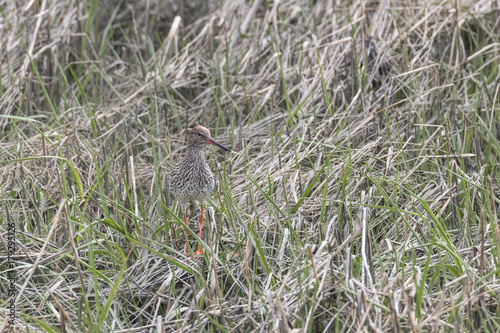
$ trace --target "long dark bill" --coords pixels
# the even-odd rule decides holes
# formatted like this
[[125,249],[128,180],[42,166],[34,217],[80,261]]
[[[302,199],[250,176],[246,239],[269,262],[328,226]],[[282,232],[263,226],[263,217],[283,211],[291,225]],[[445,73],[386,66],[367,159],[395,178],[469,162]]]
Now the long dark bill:
[[208,143],[216,146],[220,148],[229,152],[233,152],[231,150],[225,147],[216,141],[210,138],[207,141]]

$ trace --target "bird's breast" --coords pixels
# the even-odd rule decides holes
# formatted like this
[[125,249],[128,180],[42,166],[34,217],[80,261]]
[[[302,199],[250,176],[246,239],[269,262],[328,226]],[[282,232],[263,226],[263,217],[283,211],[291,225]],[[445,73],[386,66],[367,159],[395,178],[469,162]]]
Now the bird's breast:
[[170,176],[168,185],[170,193],[171,193],[180,201],[184,203],[195,201],[204,201],[208,197],[215,187],[215,181],[213,173],[210,170],[207,163],[203,161],[205,163],[181,163],[173,168]]

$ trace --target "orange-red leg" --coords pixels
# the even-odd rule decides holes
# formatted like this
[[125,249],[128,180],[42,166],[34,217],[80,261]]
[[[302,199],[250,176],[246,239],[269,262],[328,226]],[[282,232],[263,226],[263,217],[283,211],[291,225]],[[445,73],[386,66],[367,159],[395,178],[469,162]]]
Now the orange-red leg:
[[[202,234],[203,218],[203,209],[204,205],[202,203],[201,208],[201,215],[199,221],[199,236],[200,240],[202,238]],[[201,249],[200,248],[200,243],[198,243],[198,247],[196,252],[193,253],[196,255],[201,255],[202,253]]]

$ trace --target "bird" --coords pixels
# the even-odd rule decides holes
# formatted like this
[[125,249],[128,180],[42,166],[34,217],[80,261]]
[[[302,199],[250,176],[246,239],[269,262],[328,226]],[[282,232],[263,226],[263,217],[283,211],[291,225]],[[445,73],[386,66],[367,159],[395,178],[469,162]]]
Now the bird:
[[[202,126],[197,126],[189,130],[189,136],[186,155],[183,159],[173,166],[168,182],[168,190],[177,200],[181,207],[184,220],[187,227],[189,226],[186,216],[187,205],[191,202],[199,201],[201,208],[201,213],[199,221],[199,237],[202,237],[204,202],[215,188],[215,178],[206,160],[204,149],[207,145],[214,145],[226,151],[233,152],[213,139],[209,130]],[[189,255],[188,242],[188,232],[186,229],[186,254]],[[197,250],[193,255],[198,255],[202,254],[199,242]]]

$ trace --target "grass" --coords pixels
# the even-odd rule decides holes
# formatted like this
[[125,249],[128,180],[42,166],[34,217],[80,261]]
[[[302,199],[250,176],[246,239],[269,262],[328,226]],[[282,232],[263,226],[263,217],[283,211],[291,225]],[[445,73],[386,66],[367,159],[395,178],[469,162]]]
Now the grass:
[[[244,1],[63,1],[0,1],[0,231],[0,291],[1,329],[16,332],[340,332],[363,331],[496,332],[500,329],[499,164],[500,160],[499,9],[496,1],[408,2]],[[206,125],[218,141],[236,152],[207,151],[208,161],[218,180],[216,189],[206,203],[204,238],[197,237],[198,206],[190,210],[191,229],[186,229],[178,205],[165,187],[171,165],[184,155],[186,127]],[[185,229],[192,247],[200,240],[205,254],[198,259],[184,257]],[[15,254],[8,255],[10,236],[15,231]],[[10,304],[15,303],[15,325],[9,325]],[[8,296],[12,282],[16,293]]]

